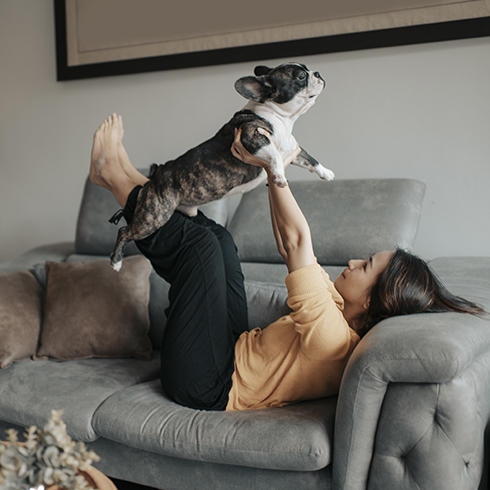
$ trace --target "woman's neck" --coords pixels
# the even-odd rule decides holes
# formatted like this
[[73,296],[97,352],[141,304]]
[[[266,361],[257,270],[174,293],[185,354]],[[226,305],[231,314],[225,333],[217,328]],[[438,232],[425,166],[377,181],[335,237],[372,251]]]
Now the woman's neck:
[[366,314],[366,310],[362,307],[350,304],[345,304],[342,312],[344,317],[350,328],[357,332],[360,326],[363,322]]

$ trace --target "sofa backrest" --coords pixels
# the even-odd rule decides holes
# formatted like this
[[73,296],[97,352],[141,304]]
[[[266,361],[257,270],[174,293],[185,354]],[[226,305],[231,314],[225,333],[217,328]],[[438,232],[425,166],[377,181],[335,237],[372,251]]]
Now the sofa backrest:
[[[413,246],[419,222],[423,198],[426,186],[421,182],[409,179],[360,179],[356,180],[338,180],[330,182],[318,181],[290,181],[290,188],[306,217],[311,230],[314,249],[319,263],[323,265],[346,265],[351,258],[365,258],[378,251],[391,250],[396,246],[409,249]],[[278,253],[270,222],[267,187],[262,185],[244,195],[228,227],[237,245],[241,262],[281,263],[282,259]]]
[[[308,219],[318,260],[331,275],[330,268],[340,265],[345,266],[349,259],[355,257],[363,258],[378,250],[391,249],[396,245],[407,248],[412,247],[416,234],[425,187],[424,183],[407,179],[378,179],[374,180],[303,181],[290,182],[291,189]],[[203,211],[211,218],[229,228],[235,240],[243,266],[249,303],[249,328],[263,327],[288,312],[286,303],[287,293],[284,283],[287,271],[277,251],[271,228],[267,189],[264,183],[257,188],[243,196],[234,196],[202,207]],[[75,254],[70,260],[87,260],[109,256],[116,241],[118,228],[124,225],[124,220],[117,226],[108,223],[108,219],[120,208],[110,191],[93,185],[87,179],[78,219],[75,247]],[[166,322],[165,309],[168,305],[168,284],[153,272],[150,277],[150,337],[155,348],[160,347]],[[126,257],[139,252],[132,242],[125,250]]]
[[[366,257],[375,252],[399,246],[403,248],[412,248],[418,227],[425,186],[422,182],[409,179],[360,179],[356,180],[337,180],[332,182],[316,181],[290,181],[290,188],[308,220],[312,234],[315,253],[321,265],[345,265],[349,259]],[[202,208],[209,217],[228,227],[237,245],[242,262],[281,263],[274,239],[270,222],[267,186],[261,185],[249,193],[208,204]],[[109,256],[116,241],[118,228],[124,225],[124,220],[117,226],[109,224],[108,219],[120,208],[111,193],[87,180],[78,219],[75,246],[76,254]],[[124,252],[126,256],[138,253],[134,243],[130,243]]]

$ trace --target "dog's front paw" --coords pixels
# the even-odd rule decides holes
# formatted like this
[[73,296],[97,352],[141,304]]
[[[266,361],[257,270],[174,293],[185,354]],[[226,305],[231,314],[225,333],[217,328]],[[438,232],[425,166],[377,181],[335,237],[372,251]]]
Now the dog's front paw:
[[313,171],[322,179],[327,181],[331,181],[334,180],[335,176],[334,172],[326,168],[321,165],[316,166],[318,167],[314,167]]
[[285,176],[277,174],[273,174],[272,177],[272,182],[280,188],[283,188],[288,186],[288,183],[286,178],[285,177]]

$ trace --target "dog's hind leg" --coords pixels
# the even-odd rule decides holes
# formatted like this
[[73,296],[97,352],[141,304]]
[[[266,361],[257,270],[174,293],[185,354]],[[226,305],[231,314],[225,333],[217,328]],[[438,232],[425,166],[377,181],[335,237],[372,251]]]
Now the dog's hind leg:
[[125,247],[127,243],[133,239],[128,225],[119,229],[117,241],[113,252],[110,257],[111,266],[112,266],[114,270],[119,271],[122,266],[123,252]]
[[162,227],[170,218],[174,212],[177,206],[177,200],[175,195],[169,191],[163,198],[158,198],[151,185],[147,185],[140,192],[137,205],[132,219],[129,225],[124,227],[120,228],[114,250],[110,257],[112,266],[114,270],[119,271],[122,266],[123,252],[127,243],[133,240],[138,241],[148,237]]

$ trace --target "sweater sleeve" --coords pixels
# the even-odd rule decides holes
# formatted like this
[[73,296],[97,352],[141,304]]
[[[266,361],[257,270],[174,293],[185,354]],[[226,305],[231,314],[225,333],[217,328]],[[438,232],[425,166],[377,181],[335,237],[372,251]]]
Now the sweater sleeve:
[[288,291],[288,304],[293,311],[290,315],[295,325],[295,329],[301,336],[302,349],[310,358],[326,358],[334,360],[345,356],[347,351],[351,348],[351,330],[342,314],[343,300],[335,289],[328,276],[317,263],[294,271],[286,279],[286,284]]

